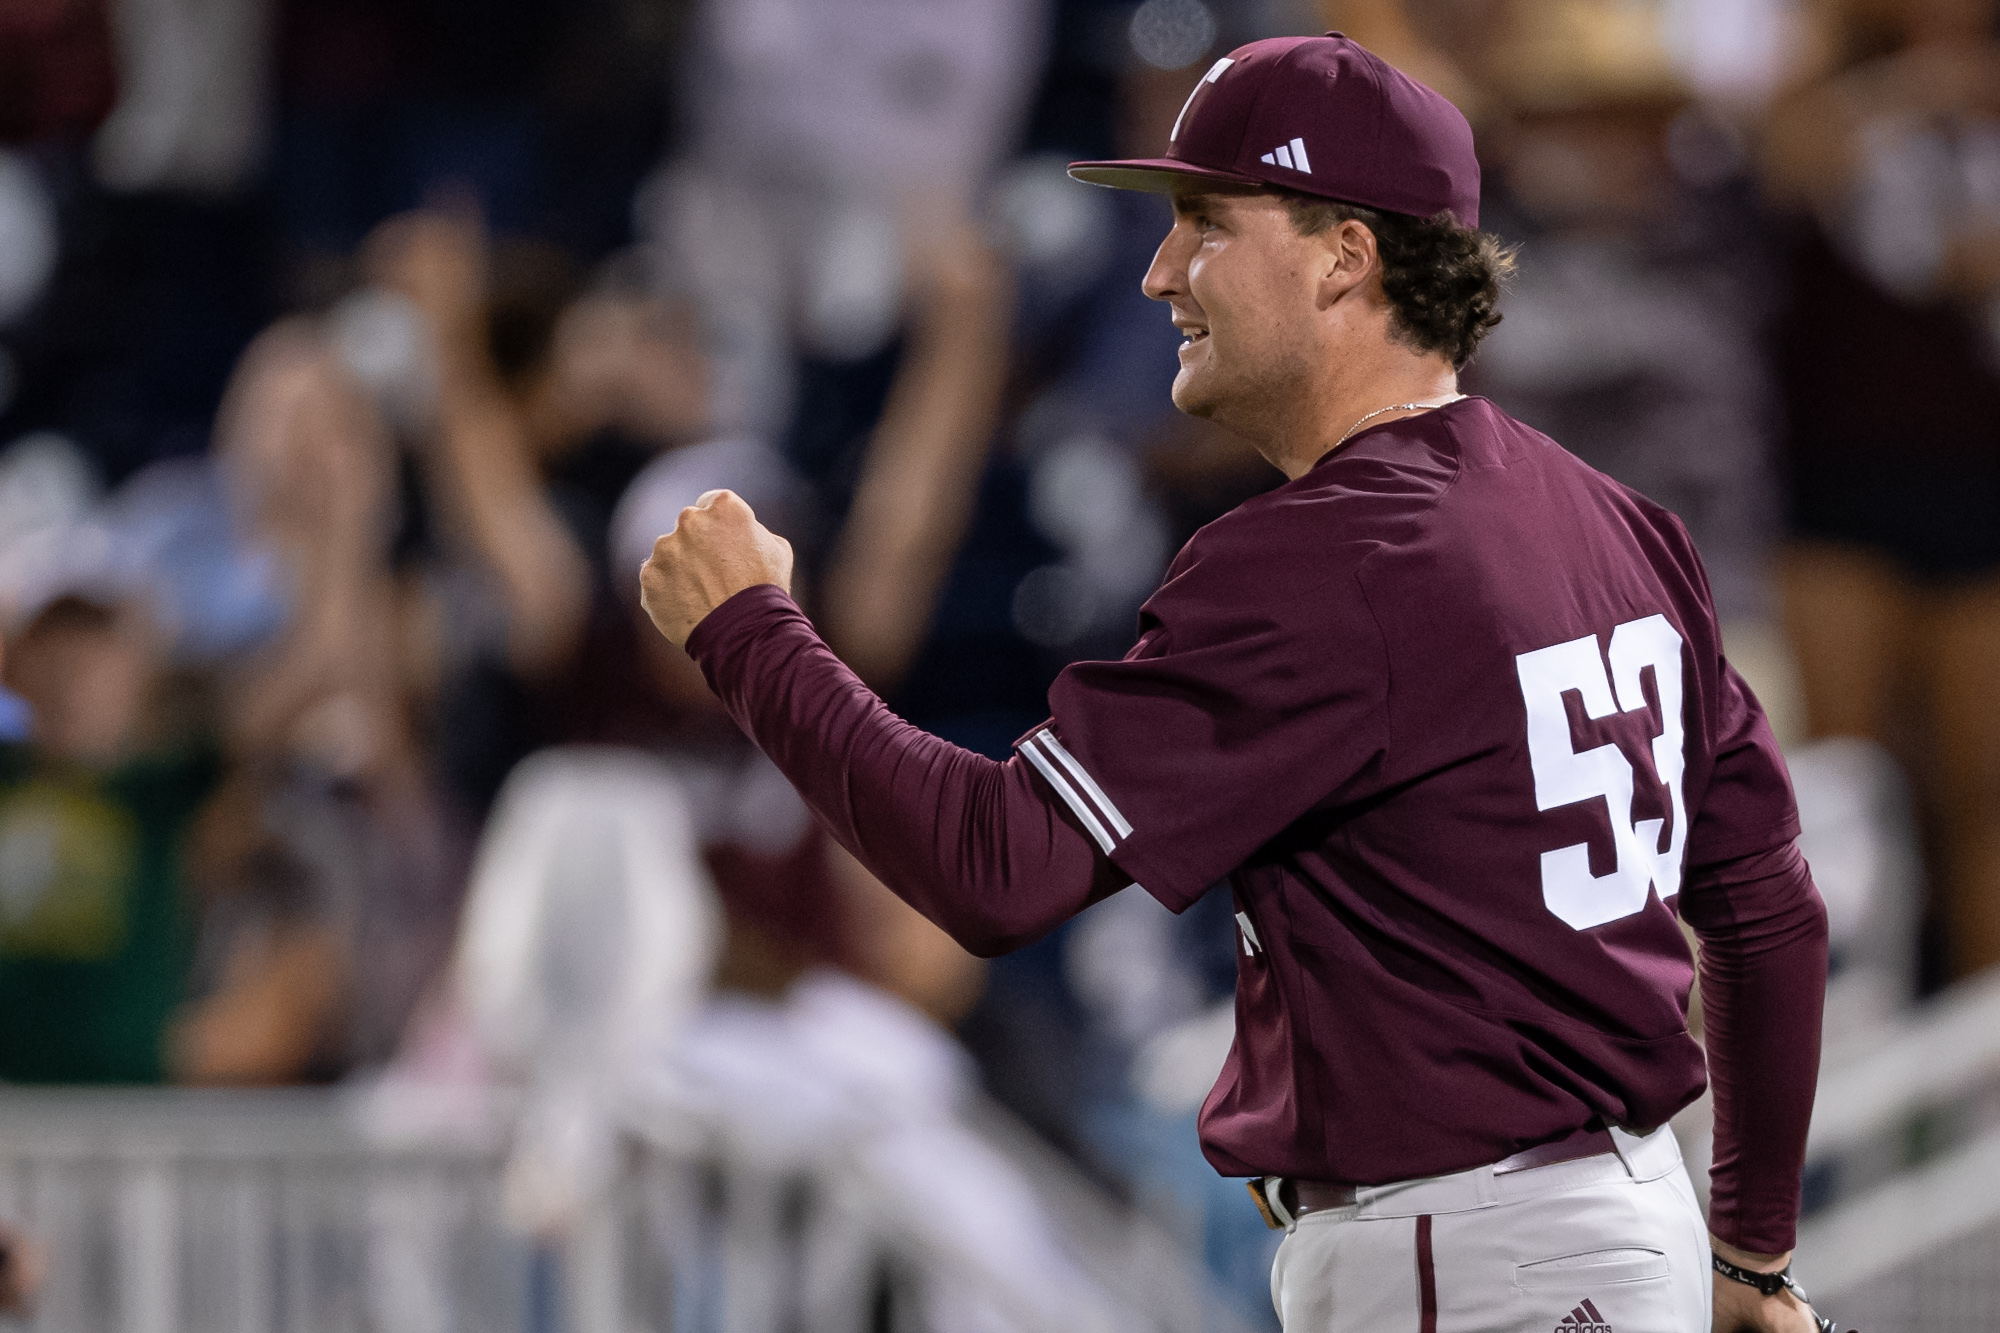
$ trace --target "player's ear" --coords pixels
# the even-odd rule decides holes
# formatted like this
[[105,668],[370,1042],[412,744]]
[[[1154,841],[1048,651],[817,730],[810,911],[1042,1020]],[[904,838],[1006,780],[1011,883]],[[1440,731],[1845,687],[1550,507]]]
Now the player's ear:
[[1321,241],[1319,300],[1323,308],[1367,282],[1379,269],[1379,257],[1375,235],[1364,223],[1350,219],[1336,223],[1314,239]]

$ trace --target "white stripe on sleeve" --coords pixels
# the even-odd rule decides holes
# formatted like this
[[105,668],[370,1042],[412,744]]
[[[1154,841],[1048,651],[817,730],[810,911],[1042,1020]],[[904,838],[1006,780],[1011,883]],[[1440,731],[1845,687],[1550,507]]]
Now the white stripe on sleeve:
[[1121,838],[1131,835],[1133,828],[1097,783],[1068,751],[1064,748],[1051,731],[1044,729],[1038,737],[1091,797]]
[[1055,791],[1079,818],[1087,830],[1107,855],[1114,851],[1115,841],[1083,796],[1036,743],[1047,733],[1039,733],[1020,745],[1021,751]]

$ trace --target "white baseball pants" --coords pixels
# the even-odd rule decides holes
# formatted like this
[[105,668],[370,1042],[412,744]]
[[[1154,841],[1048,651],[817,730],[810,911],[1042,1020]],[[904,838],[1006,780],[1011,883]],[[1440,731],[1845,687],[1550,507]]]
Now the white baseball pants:
[[1613,1129],[1617,1152],[1496,1176],[1490,1167],[1360,1190],[1355,1205],[1309,1213],[1289,1227],[1274,1262],[1271,1293],[1286,1333],[1708,1333],[1711,1322],[1711,1279],[1707,1228],[1671,1132],[1663,1127],[1641,1138]]

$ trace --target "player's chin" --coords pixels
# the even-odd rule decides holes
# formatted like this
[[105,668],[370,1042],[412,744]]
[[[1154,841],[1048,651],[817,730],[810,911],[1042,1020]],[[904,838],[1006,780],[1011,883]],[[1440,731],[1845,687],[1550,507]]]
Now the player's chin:
[[1196,418],[1207,419],[1213,415],[1215,408],[1214,398],[1208,391],[1202,377],[1184,368],[1176,375],[1171,392],[1171,400],[1176,408],[1183,413]]

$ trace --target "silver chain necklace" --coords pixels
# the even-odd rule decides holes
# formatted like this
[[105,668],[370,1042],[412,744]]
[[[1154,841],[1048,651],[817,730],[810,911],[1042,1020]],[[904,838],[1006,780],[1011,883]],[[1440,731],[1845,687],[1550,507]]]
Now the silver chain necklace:
[[1358,419],[1336,442],[1332,448],[1336,449],[1349,438],[1366,423],[1374,418],[1393,411],[1420,409],[1435,409],[1463,399],[1466,395],[1457,393],[1436,403],[1412,402],[1387,406],[1371,412]]

